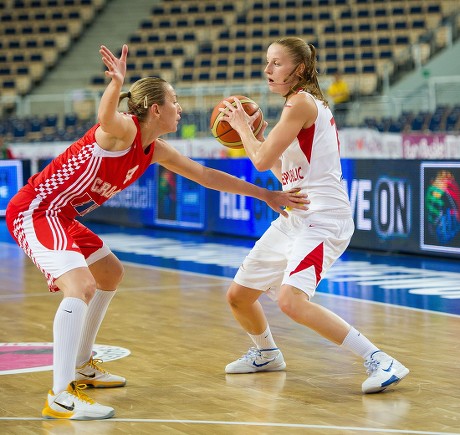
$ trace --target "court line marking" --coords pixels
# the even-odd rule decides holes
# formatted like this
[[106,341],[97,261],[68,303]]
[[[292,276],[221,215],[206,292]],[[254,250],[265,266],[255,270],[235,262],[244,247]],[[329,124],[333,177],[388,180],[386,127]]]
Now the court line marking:
[[[347,426],[317,425],[294,423],[249,422],[238,421],[232,422],[233,421],[191,420],[157,419],[143,419],[121,418],[113,418],[102,420],[92,420],[104,423],[118,422],[141,423],[154,423],[187,424],[218,425],[241,426],[251,426],[272,427],[291,428],[314,429],[346,430],[357,431],[363,431],[375,433],[390,433],[420,435],[459,435],[459,432],[436,432],[428,431],[408,430],[392,429],[384,428],[380,429],[376,428],[360,427]],[[46,422],[60,421],[51,419],[18,417],[0,417],[0,421],[48,421]],[[78,422],[78,420],[66,420]]]

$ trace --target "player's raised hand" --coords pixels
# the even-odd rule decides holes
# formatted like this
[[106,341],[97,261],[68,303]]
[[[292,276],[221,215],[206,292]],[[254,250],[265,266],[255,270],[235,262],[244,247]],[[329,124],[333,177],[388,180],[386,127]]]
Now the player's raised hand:
[[102,57],[103,62],[107,68],[105,75],[113,80],[119,82],[123,84],[126,73],[126,62],[128,51],[128,46],[124,43],[122,50],[119,60],[106,46],[102,45],[99,51]]

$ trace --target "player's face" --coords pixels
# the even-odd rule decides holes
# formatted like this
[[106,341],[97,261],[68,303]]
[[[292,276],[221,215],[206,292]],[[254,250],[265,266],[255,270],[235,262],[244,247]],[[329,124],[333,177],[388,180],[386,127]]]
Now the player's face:
[[164,125],[164,129],[168,132],[173,132],[177,131],[178,125],[181,118],[182,109],[180,105],[177,100],[177,96],[172,86],[168,84],[166,88],[165,103],[161,106],[159,106],[160,118]]
[[296,67],[286,48],[281,45],[275,43],[270,45],[267,51],[267,63],[264,71],[268,80],[268,85],[271,92],[286,95],[290,89],[298,81],[298,77],[295,74]]

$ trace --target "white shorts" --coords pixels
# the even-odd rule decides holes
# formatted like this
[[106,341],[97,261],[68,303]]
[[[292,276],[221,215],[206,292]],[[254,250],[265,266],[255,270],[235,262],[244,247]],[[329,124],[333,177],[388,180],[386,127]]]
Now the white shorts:
[[339,258],[348,246],[354,231],[354,223],[351,217],[326,218],[320,215],[313,215],[306,217],[291,216],[287,219],[281,216],[275,220],[254,246],[235,275],[234,281],[240,285],[265,292],[272,300],[277,300],[281,286],[285,284],[290,285],[302,291],[312,298],[319,283],[333,263]]

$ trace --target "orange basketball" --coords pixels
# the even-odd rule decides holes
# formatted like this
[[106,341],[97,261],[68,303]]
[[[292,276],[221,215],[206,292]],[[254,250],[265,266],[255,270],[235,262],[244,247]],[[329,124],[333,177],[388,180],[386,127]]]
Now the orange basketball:
[[259,112],[259,116],[253,123],[252,128],[255,135],[257,135],[263,126],[263,114],[258,104],[248,97],[239,95],[226,98],[218,103],[214,108],[210,120],[210,128],[213,135],[222,145],[231,148],[241,148],[243,147],[241,139],[238,133],[232,128],[228,122],[221,120],[224,114],[218,110],[226,107],[223,101],[227,101],[231,103],[235,106],[234,98],[239,99],[246,113],[252,115],[257,112]]

